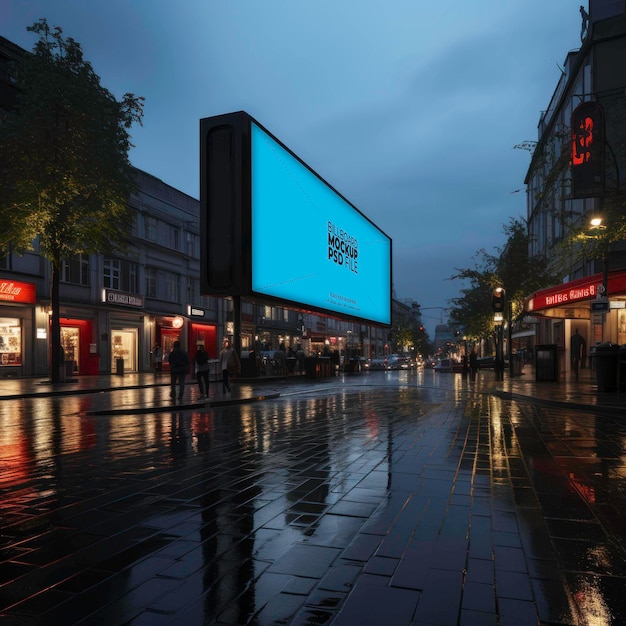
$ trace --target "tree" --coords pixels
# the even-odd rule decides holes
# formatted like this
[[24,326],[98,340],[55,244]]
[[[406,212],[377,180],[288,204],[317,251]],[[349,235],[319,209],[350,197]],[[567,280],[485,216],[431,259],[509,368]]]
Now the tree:
[[523,304],[525,297],[537,290],[560,282],[560,275],[551,269],[548,258],[542,255],[529,257],[529,236],[526,222],[521,218],[510,218],[509,224],[503,226],[503,231],[507,238],[504,247],[495,249],[496,254],[489,254],[483,248],[475,256],[475,263],[473,268],[456,269],[458,273],[450,277],[451,280],[462,280],[469,281],[469,286],[460,290],[461,296],[450,301],[453,306],[450,312],[451,320],[464,327],[466,335],[476,337],[488,337],[493,331],[493,312],[491,308],[491,297],[494,287],[505,287],[508,300],[511,306],[512,319],[514,320],[523,314]]
[[49,260],[51,265],[51,374],[53,382],[58,382],[60,374],[60,318],[59,286],[61,262],[81,253],[104,253],[124,249],[133,221],[128,201],[135,188],[134,171],[127,157],[131,144],[128,129],[136,122],[141,123],[143,112],[143,98],[126,93],[120,102],[102,86],[91,65],[83,59],[82,47],[71,38],[64,38],[61,27],[50,28],[44,18],[26,29],[40,36],[31,53],[26,55],[20,63],[17,80],[18,100],[15,109],[5,115],[0,124],[0,167],[3,173],[0,200],[0,250],[21,252],[38,246],[40,254]]
[[449,317],[454,324],[463,327],[465,336],[480,338],[489,336],[493,330],[493,313],[490,307],[491,295],[493,288],[501,285],[496,271],[497,259],[481,248],[474,256],[474,266],[470,268],[456,268],[457,274],[451,276],[448,280],[463,280],[470,285],[460,289],[460,296],[449,301],[452,306],[449,312]]

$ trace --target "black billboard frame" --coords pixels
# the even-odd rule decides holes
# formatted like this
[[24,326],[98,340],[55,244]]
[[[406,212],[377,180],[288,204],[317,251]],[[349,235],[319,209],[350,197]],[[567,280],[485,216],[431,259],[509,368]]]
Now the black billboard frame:
[[[300,311],[321,313],[332,318],[358,322],[384,328],[391,328],[393,259],[392,252],[393,241],[387,234],[266,128],[244,110],[200,119],[200,230],[201,252],[201,294],[214,296],[233,297],[239,307],[240,298],[245,297],[257,302],[280,304]],[[274,297],[270,295],[253,291],[251,250],[252,240],[252,123],[257,126],[351,208],[389,240],[389,267],[388,324],[370,318],[344,313],[295,300]],[[222,156],[228,147],[228,162],[220,158],[220,150]]]

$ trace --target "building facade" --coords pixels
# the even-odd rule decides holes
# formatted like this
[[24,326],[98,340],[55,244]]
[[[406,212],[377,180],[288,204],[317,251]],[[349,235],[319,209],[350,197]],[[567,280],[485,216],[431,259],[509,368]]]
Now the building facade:
[[[622,178],[626,168],[626,9],[623,1],[590,0],[588,13],[581,7],[581,48],[567,53],[562,75],[546,110],[541,115],[538,127],[538,138],[525,182],[527,187],[527,214],[530,239],[529,255],[546,254],[559,262],[565,273],[564,283],[527,296],[524,308],[535,321],[535,343],[540,344],[557,344],[560,353],[562,372],[570,369],[569,338],[578,330],[589,347],[602,342],[626,343],[626,310],[622,308],[626,299],[626,259],[624,242],[614,244],[603,258],[582,258],[574,253],[564,258],[558,247],[572,227],[586,227],[592,217],[603,216],[610,201],[616,202],[624,185]],[[572,115],[580,104],[597,103],[603,112],[606,143],[602,156],[605,184],[602,192],[578,193],[572,181],[572,152],[576,129],[572,128]],[[600,306],[596,301],[607,295],[609,303]],[[603,294],[603,282],[607,282],[608,294]],[[595,234],[589,229],[590,238]]]

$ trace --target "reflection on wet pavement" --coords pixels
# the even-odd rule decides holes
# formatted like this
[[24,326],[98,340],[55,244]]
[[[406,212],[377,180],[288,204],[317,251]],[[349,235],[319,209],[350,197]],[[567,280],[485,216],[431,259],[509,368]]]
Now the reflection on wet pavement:
[[[13,400],[0,403],[2,561],[0,565],[0,615],[9,623],[34,624],[360,624],[626,624],[624,520],[625,426],[619,419],[494,397],[452,375],[443,385],[426,372],[369,375],[349,384],[327,384],[259,403],[135,415],[93,416],[88,411],[113,402],[110,395]],[[162,401],[163,388],[115,392],[115,404]]]

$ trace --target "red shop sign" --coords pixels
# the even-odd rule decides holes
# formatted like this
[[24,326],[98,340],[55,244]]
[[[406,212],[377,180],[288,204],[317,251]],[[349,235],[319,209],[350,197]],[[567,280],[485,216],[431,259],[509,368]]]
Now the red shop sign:
[[0,278],[0,302],[10,302],[32,304],[36,304],[36,288],[35,284],[8,280]]

